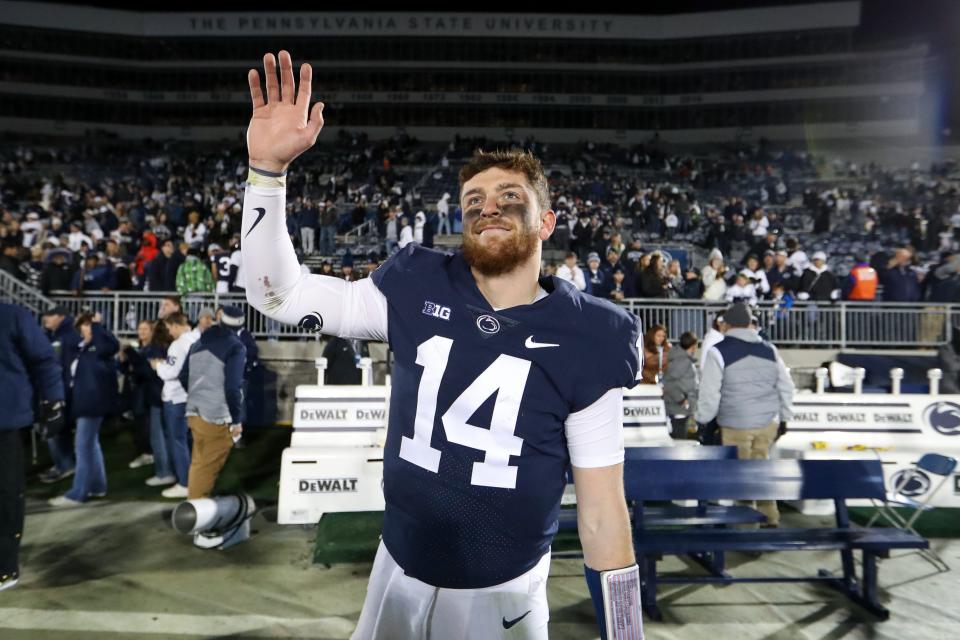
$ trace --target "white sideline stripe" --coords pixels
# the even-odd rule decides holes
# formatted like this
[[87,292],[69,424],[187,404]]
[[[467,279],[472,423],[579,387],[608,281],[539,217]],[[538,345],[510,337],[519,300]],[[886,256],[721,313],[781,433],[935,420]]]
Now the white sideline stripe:
[[290,618],[251,614],[221,615],[200,615],[142,612],[100,611],[74,611],[20,608],[0,608],[0,628],[24,630],[38,630],[116,633],[137,635],[150,633],[207,637],[238,634],[253,634],[258,630],[264,630],[265,635],[274,635],[277,628],[285,628],[285,637],[329,637],[334,634],[346,636],[355,628],[355,622],[342,617],[335,616],[316,618]]

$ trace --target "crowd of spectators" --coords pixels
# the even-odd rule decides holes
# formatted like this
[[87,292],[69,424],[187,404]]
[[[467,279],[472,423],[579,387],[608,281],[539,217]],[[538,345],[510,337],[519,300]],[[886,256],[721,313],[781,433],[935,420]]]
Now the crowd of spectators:
[[[772,149],[769,145],[707,150],[702,155],[666,153],[656,141],[633,147],[588,143],[566,146],[546,145],[531,139],[513,142],[541,156],[548,169],[558,228],[546,247],[561,259],[545,261],[544,271],[572,281],[579,289],[616,300],[635,297],[701,299],[714,301],[813,300],[960,301],[960,214],[957,168],[953,163],[893,170],[873,164],[827,163],[802,152]],[[246,167],[239,150],[197,154],[170,144],[157,153],[134,155],[130,148],[99,145],[67,150],[14,148],[2,154],[0,238],[0,268],[44,291],[146,290],[178,293],[243,291],[244,279],[239,231],[241,200]],[[461,212],[456,202],[456,167],[475,147],[499,145],[483,139],[458,137],[448,145],[430,146],[400,133],[390,140],[371,142],[364,134],[343,134],[308,156],[288,184],[288,230],[302,261],[316,254],[315,269],[352,280],[410,241],[432,247],[437,237],[459,232]],[[338,245],[337,236],[354,229],[361,245]],[[693,263],[700,250],[707,256],[703,264]]]
[[194,323],[184,314],[179,297],[170,295],[161,299],[156,317],[139,320],[137,341],[123,345],[104,324],[99,314],[84,313],[74,319],[63,306],[51,308],[43,314],[42,324],[58,358],[66,395],[68,427],[46,441],[54,465],[40,475],[41,481],[52,485],[72,477],[71,489],[49,501],[52,506],[75,506],[107,495],[108,479],[99,437],[105,419],[115,416],[126,418],[132,430],[136,455],[129,465],[130,469],[149,468],[154,472],[144,480],[146,485],[160,489],[164,498],[206,497],[212,493],[217,477],[233,444],[239,440],[250,400],[246,385],[260,365],[257,345],[244,326],[244,311],[232,306],[200,309]]

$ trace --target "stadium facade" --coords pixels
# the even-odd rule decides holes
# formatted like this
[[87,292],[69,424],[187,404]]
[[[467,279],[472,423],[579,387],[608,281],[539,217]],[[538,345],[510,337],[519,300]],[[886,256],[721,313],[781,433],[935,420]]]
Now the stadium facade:
[[646,16],[447,13],[154,13],[1,1],[0,14],[0,128],[21,133],[83,135],[98,130],[129,138],[238,139],[250,112],[244,74],[268,50],[290,49],[296,60],[314,64],[316,98],[324,99],[331,128],[365,129],[374,137],[390,136],[400,127],[424,140],[450,140],[454,135],[533,136],[545,141],[590,140],[631,143],[658,135],[664,141],[697,143],[741,139],[799,140],[856,138],[905,139],[922,135],[932,102],[930,76],[936,62],[923,42],[875,44],[859,40],[861,2],[830,2],[687,14]]

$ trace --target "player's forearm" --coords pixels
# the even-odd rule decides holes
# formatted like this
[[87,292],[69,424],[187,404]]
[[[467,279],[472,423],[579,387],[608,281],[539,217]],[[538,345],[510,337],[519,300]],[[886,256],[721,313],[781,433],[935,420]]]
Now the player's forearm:
[[584,554],[585,565],[598,571],[623,568],[635,563],[628,510],[624,502],[616,501],[603,508],[586,512],[578,507],[578,531]]
[[284,187],[265,187],[248,185],[245,191],[241,231],[241,246],[243,265],[247,274],[246,291],[248,302],[264,314],[272,317],[283,297],[300,279],[301,269],[286,228],[285,213],[286,196]]
[[332,276],[313,275],[301,268],[286,228],[285,217],[285,194],[282,188],[267,189],[256,186],[248,186],[245,194],[242,233],[242,257],[247,276],[246,293],[248,302],[266,316],[288,324],[298,324],[305,329],[343,337],[385,340],[387,312],[385,299],[367,279],[351,283]]
[[597,571],[623,568],[635,563],[633,551],[629,516],[624,495],[623,463],[600,467],[586,468],[578,466],[574,462],[573,470],[577,499],[578,531],[584,553],[585,565]]

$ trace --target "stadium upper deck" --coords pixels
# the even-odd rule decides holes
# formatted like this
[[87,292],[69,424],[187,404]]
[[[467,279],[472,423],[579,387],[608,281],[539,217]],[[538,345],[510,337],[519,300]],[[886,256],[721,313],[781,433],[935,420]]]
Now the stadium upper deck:
[[249,114],[243,74],[267,50],[287,49],[315,66],[315,89],[328,105],[328,119],[334,127],[382,127],[386,135],[401,125],[423,139],[449,140],[453,130],[468,127],[498,138],[508,129],[550,141],[583,137],[630,142],[658,133],[666,139],[701,142],[751,136],[785,140],[813,137],[901,137],[919,132],[927,89],[930,54],[923,44],[878,50],[857,46],[860,2],[835,2],[665,16],[615,16],[551,15],[282,13],[161,14],[61,6],[0,1],[0,125],[20,131],[75,133],[102,128],[130,137],[236,137]]

